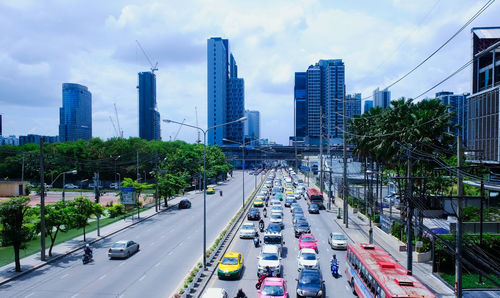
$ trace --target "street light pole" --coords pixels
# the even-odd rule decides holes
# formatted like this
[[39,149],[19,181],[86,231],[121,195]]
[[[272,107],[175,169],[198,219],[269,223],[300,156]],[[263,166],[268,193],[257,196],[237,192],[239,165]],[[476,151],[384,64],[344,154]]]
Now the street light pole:
[[[68,174],[77,174],[77,170],[73,170],[71,171],[67,171],[62,173],[63,175],[63,181],[62,196],[62,200],[64,203],[65,199],[65,175]],[[57,180],[57,177],[56,178]]]

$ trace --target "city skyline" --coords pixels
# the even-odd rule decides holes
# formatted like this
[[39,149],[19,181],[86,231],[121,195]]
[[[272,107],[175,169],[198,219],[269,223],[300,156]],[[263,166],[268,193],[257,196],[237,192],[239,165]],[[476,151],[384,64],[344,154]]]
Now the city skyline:
[[[195,105],[198,109],[199,124],[206,124],[206,52],[206,39],[214,35],[228,38],[237,53],[241,76],[245,78],[246,109],[261,111],[261,136],[285,145],[293,131],[293,72],[324,57],[340,57],[350,67],[346,74],[346,93],[361,93],[367,96],[377,87],[384,88],[423,59],[456,31],[483,3],[471,4],[465,1],[451,5],[437,1],[422,1],[418,3],[389,2],[380,4],[365,2],[355,4],[308,2],[290,2],[262,3],[254,8],[222,1],[214,11],[212,5],[203,2],[179,3],[166,5],[137,2],[126,5],[116,2],[99,5],[77,5],[76,9],[69,9],[69,5],[27,1],[0,4],[2,17],[15,28],[5,35],[6,47],[2,60],[4,66],[0,74],[0,101],[3,117],[3,135],[58,135],[58,109],[60,105],[60,85],[64,82],[75,82],[89,87],[93,94],[93,135],[105,139],[115,135],[108,117],[113,115],[115,102],[125,137],[137,135],[138,119],[136,81],[138,72],[149,70],[149,65],[135,44],[135,39],[139,39],[152,59],[159,62],[157,77],[158,109],[163,117],[196,124]],[[392,99],[417,95],[444,78],[470,59],[470,27],[492,25],[500,11],[499,4],[495,3],[447,46],[412,75],[391,88]],[[470,71],[465,70],[444,84],[424,95],[431,97],[440,90],[448,90],[458,94],[470,92]],[[178,126],[162,124],[162,139],[167,140],[177,132]],[[196,133],[182,128],[178,138],[193,143],[196,139]],[[192,17],[194,9],[205,15],[201,20]],[[277,9],[284,10],[287,14],[277,15],[269,13]],[[274,115],[276,110],[284,111],[283,115]],[[165,32],[160,39],[157,32]],[[354,12],[357,22],[352,23]],[[42,22],[46,27],[37,27]]]

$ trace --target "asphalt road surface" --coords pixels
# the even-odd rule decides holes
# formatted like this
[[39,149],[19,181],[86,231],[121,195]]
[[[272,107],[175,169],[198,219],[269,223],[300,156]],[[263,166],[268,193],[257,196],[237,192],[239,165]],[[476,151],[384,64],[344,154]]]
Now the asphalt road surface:
[[[0,287],[0,297],[168,297],[179,288],[184,276],[201,257],[203,245],[203,193],[190,196],[193,208],[185,210],[171,209],[94,244],[94,261],[84,266],[81,261],[82,252],[75,253],[6,284]],[[242,205],[242,172],[234,172],[233,179],[225,184],[216,186],[216,194],[207,196],[207,249]],[[111,244],[122,239],[137,241],[140,245],[140,251],[129,258],[108,260],[107,251]],[[254,177],[247,174],[245,178],[245,192],[247,198],[254,189]],[[223,197],[219,196],[219,190],[223,190]]]
[[[318,242],[318,247],[320,259],[320,266],[325,284],[325,293],[324,297],[354,297],[345,277],[344,271],[346,267],[346,255],[345,250],[332,250],[328,243],[328,239],[330,232],[343,232],[334,221],[335,214],[321,210],[319,214],[307,214],[307,203],[303,198],[298,201],[302,207],[306,217],[311,226],[311,230]],[[215,274],[209,282],[207,288],[224,288],[228,291],[229,297],[235,297],[240,287],[248,297],[258,297],[255,286],[257,279],[257,268],[258,256],[260,252],[260,247],[255,248],[252,239],[239,239],[239,230],[230,246],[227,252],[238,252],[243,254],[244,260],[244,269],[242,278],[239,280],[219,280]],[[297,257],[299,251],[298,246],[298,240],[294,235],[292,220],[292,216],[289,208],[285,208],[283,200],[282,205],[284,209],[284,228],[283,233],[285,242],[282,255],[282,268],[283,276],[286,281],[290,297],[296,297],[296,290],[298,274]],[[339,264],[339,277],[335,279],[332,275],[330,269],[330,259],[332,254],[336,254]],[[269,218],[265,218],[266,228],[269,222]],[[277,173],[276,178],[281,177]],[[254,223],[258,227],[258,221]]]

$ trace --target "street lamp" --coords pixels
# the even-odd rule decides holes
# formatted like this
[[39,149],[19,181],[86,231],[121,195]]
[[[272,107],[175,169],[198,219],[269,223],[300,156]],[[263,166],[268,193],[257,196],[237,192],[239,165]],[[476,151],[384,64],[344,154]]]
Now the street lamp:
[[197,126],[187,124],[183,122],[180,122],[168,119],[164,119],[163,122],[168,123],[172,123],[193,128],[198,130],[202,132],[204,137],[204,142],[203,165],[203,190],[204,188],[203,195],[203,253],[203,265],[206,269],[206,146],[207,148],[206,139],[206,135],[209,130],[234,123],[241,122],[247,120],[247,117],[242,117],[234,121],[229,122],[216,125],[209,127],[205,130]]
[[114,187],[118,187],[118,181],[116,180],[117,170],[116,172],[117,165],[116,167],[117,161],[121,156],[121,155],[116,156],[118,157],[109,156],[114,160],[114,164],[115,180],[116,186]]
[[244,143],[240,143],[229,139],[223,138],[223,141],[227,142],[231,142],[240,145],[242,149],[242,168],[243,176],[242,174],[243,180],[242,181],[243,185],[242,190],[242,206],[244,209],[245,199],[245,178],[244,180],[245,172],[245,152],[244,150],[246,145],[252,141],[253,140]]
[[368,181],[368,203],[370,207],[368,213],[368,209],[367,211],[369,219],[369,243],[373,245],[373,237],[372,218],[373,211],[372,200],[373,200],[372,195],[372,185],[373,173],[375,173],[371,170],[366,170],[367,175],[369,180]]
[[62,197],[63,202],[65,199],[65,175],[68,174],[77,174],[77,170],[72,170],[70,171],[63,172],[58,174],[55,179],[52,180],[51,185],[57,180],[60,175],[63,175],[63,180]]

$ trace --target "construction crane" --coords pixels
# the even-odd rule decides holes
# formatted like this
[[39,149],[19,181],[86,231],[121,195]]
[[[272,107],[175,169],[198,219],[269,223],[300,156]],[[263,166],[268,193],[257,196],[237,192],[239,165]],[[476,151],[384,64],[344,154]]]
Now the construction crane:
[[[201,142],[200,136],[200,132],[201,131],[197,130],[197,143],[200,144]],[[198,122],[197,106],[195,106],[196,123],[196,126],[199,127]]]
[[139,47],[148,61],[151,66],[151,71],[154,75],[154,71],[158,70],[157,65],[158,67],[158,61],[153,67],[153,64],[150,59],[141,45],[137,39],[136,42]]
[[174,138],[174,142],[176,140],[179,133],[186,119],[184,118],[181,125],[180,125],[178,130]]
[[117,130],[114,122],[111,116],[109,116],[109,118],[111,122],[115,132],[118,137],[120,137],[120,136]]
[[[123,130],[121,130],[121,129],[118,116],[117,110],[116,103],[114,103],[114,107],[116,120],[118,129],[118,136],[121,138],[123,138]],[[116,127],[115,130],[116,132]]]

